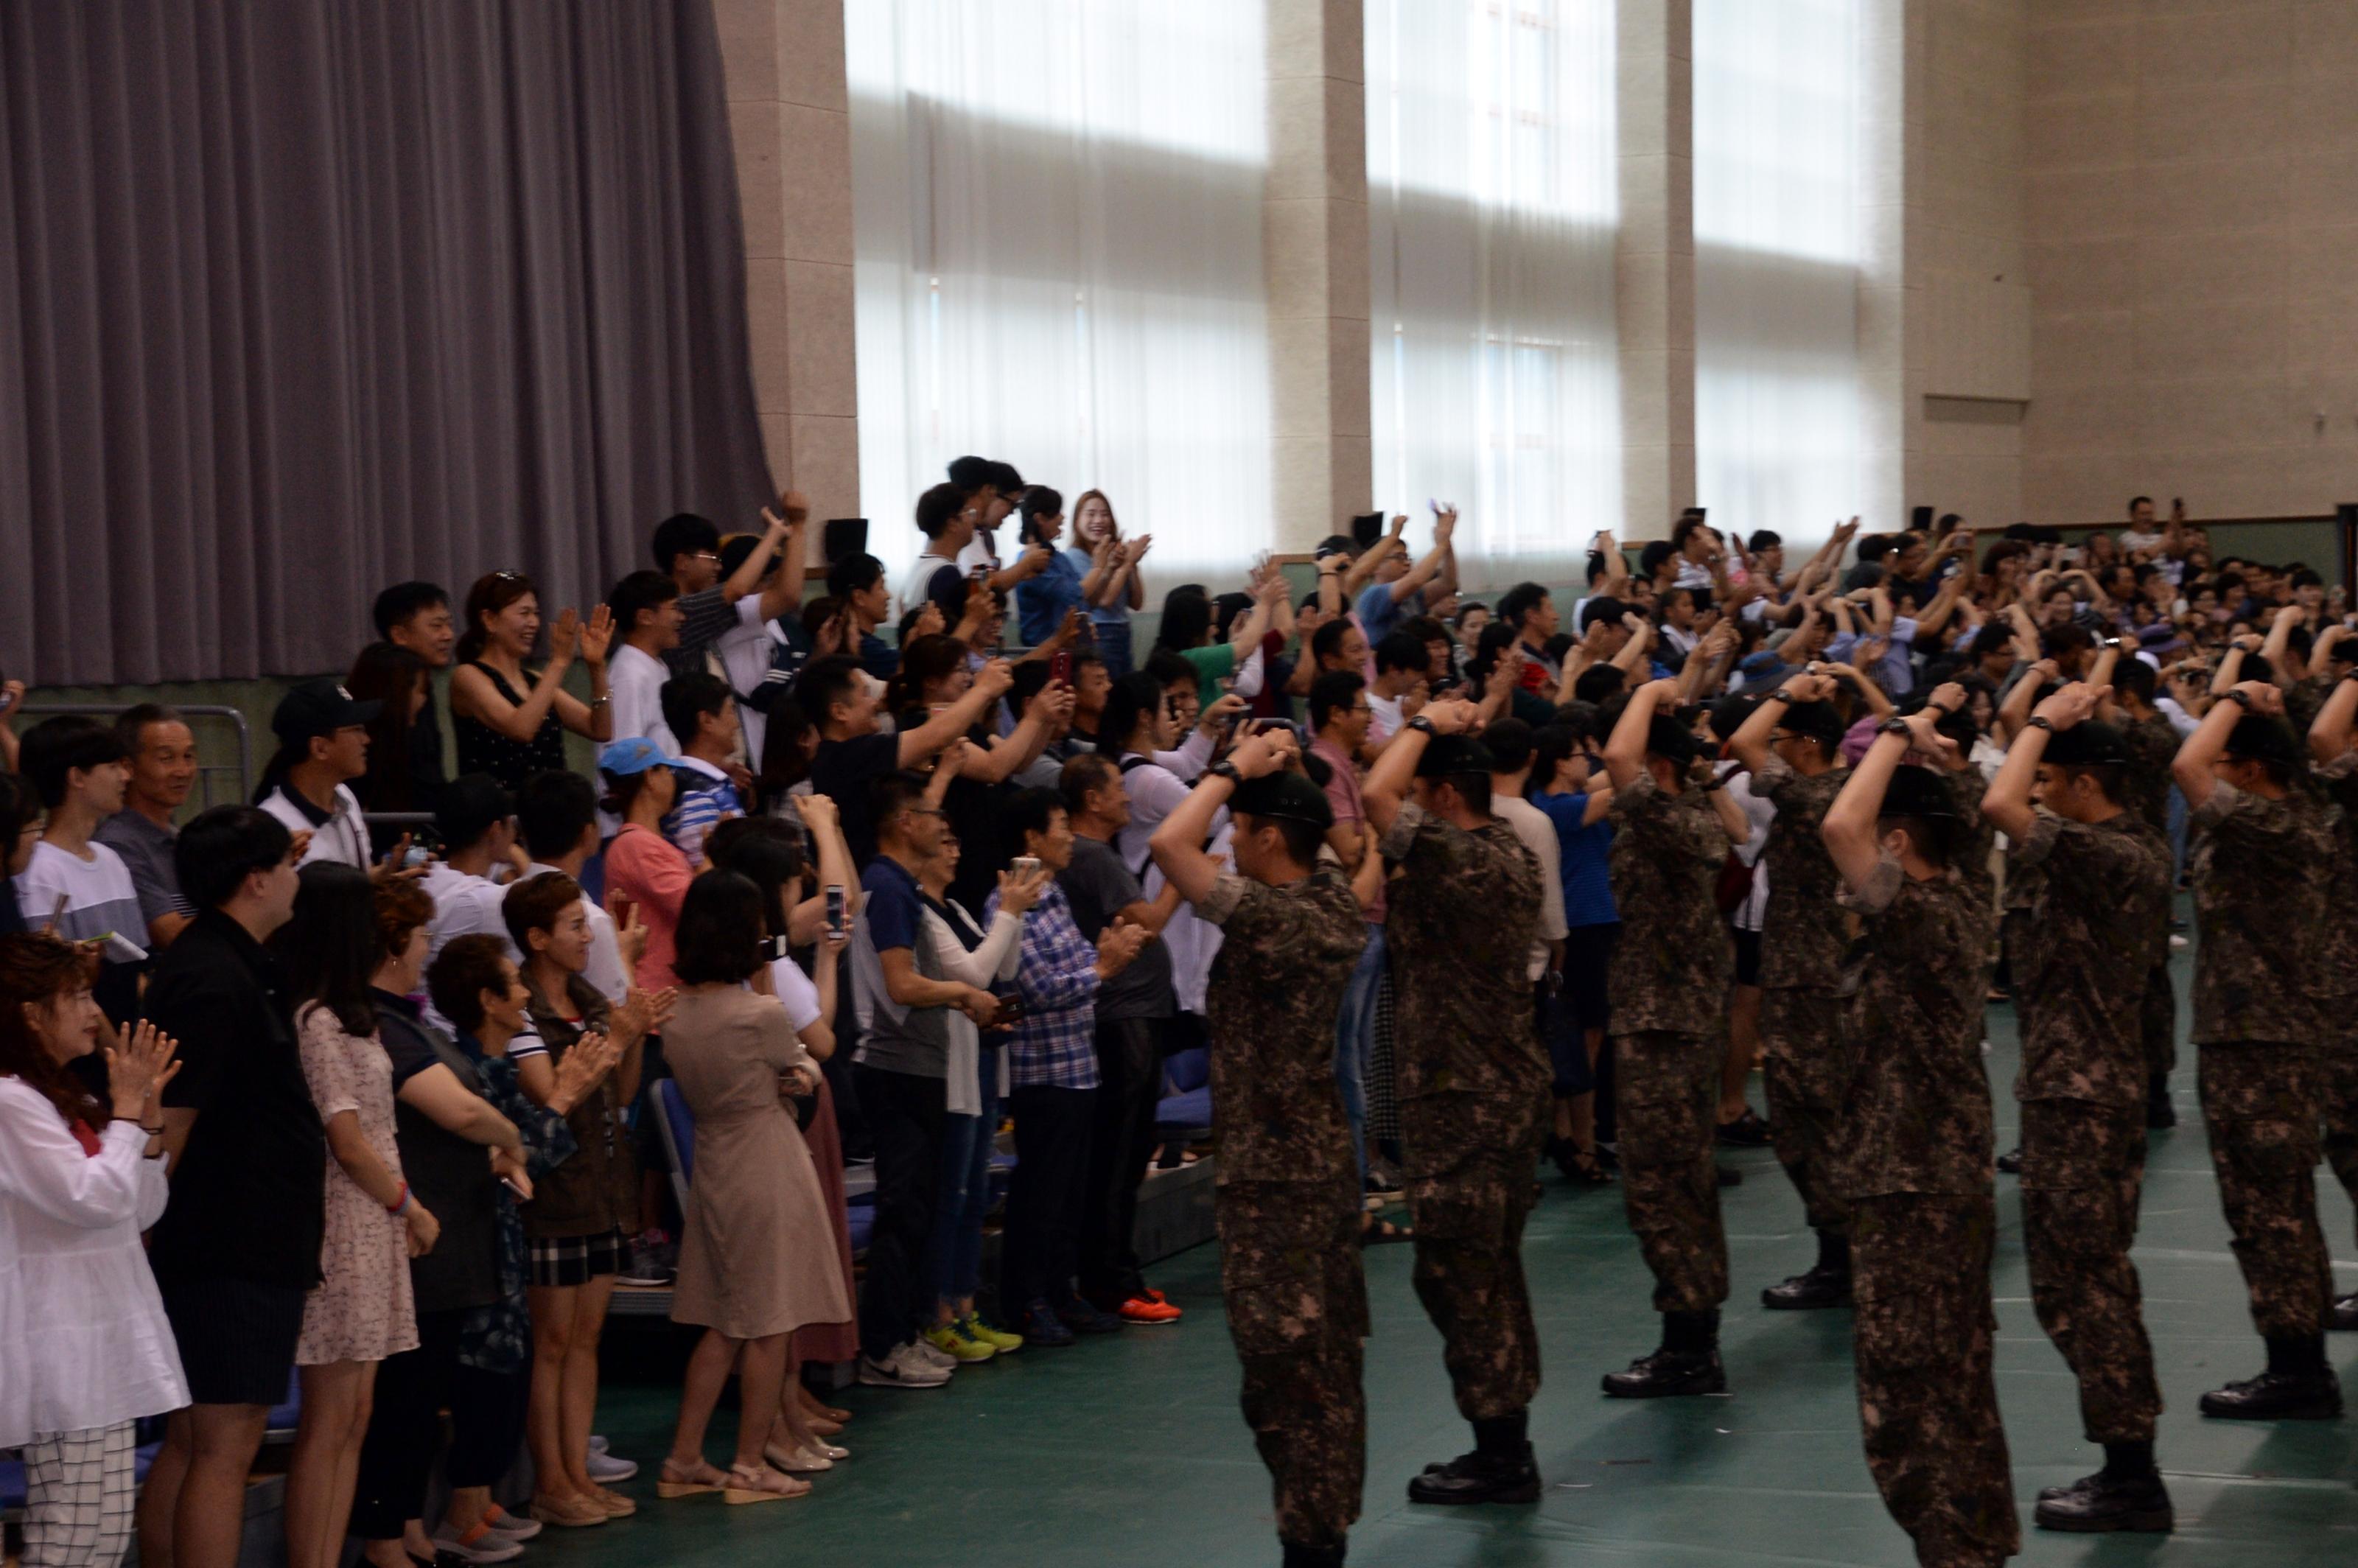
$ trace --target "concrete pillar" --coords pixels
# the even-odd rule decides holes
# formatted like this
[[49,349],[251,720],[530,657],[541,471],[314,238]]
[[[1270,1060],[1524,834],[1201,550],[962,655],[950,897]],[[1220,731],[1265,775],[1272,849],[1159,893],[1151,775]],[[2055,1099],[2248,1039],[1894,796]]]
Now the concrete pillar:
[[854,319],[852,183],[842,0],[712,0],[724,66],[746,252],[746,288],[752,379],[769,467],[779,483],[790,482],[809,495],[817,517],[860,515]]
[[1617,105],[1621,219],[1616,244],[1624,504],[1619,537],[1631,542],[1665,537],[1679,511],[1695,501],[1695,327],[1691,0],[1617,0]]
[[1271,366],[1274,548],[1303,552],[1372,505],[1369,397],[1369,244],[1366,171],[1363,15],[1361,0],[1267,0],[1269,153],[1263,235]]

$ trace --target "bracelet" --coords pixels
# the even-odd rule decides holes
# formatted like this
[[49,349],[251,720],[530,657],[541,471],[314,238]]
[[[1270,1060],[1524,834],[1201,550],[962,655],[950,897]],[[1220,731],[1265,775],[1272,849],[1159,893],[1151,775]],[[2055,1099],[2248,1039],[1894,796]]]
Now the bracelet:
[[590,710],[594,711],[609,705],[610,698],[605,696],[593,696],[586,705]]
[[386,1206],[388,1214],[398,1217],[404,1214],[412,1202],[411,1193],[408,1184],[405,1181],[401,1185],[399,1195],[395,1202]]

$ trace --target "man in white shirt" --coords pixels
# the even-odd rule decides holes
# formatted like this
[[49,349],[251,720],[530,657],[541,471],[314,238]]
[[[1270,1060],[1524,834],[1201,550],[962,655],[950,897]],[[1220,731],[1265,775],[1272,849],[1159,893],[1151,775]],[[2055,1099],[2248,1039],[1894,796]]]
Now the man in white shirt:
[[2128,526],[2116,535],[2115,542],[2125,554],[2133,555],[2158,549],[2164,543],[2165,532],[2157,524],[2155,502],[2148,496],[2140,495],[2132,499],[2128,506]]
[[679,748],[663,719],[660,690],[671,673],[663,656],[679,644],[681,619],[678,588],[670,578],[648,569],[631,573],[615,585],[608,600],[618,638],[607,670],[613,740],[645,738],[662,748],[666,754],[676,755]]
[[492,880],[492,872],[509,865],[509,853],[515,841],[514,802],[509,792],[490,775],[478,773],[460,776],[447,785],[435,814],[435,827],[442,846],[441,858],[427,868],[418,885],[434,900],[435,909],[427,923],[429,964],[451,938],[473,933],[508,936],[500,908],[505,889]]
[[[974,538],[985,508],[952,483],[943,483],[930,488],[918,498],[914,516],[915,525],[929,543],[904,576],[895,611],[903,616],[928,600],[940,607],[946,624],[955,624],[964,612],[967,568],[963,557]],[[990,567],[987,557],[979,565],[986,571]]]
[[345,782],[365,773],[370,741],[366,726],[377,717],[382,705],[376,700],[356,700],[334,679],[319,679],[297,684],[279,703],[271,723],[281,747],[274,764],[279,783],[257,804],[297,835],[311,835],[300,864],[327,860],[367,870],[371,864],[370,842],[360,804]]
[[1377,644],[1374,654],[1375,676],[1367,690],[1372,716],[1365,743],[1369,755],[1376,754],[1422,707],[1413,695],[1424,680],[1427,660],[1425,646],[1412,633],[1397,629]]
[[20,916],[30,930],[50,929],[62,939],[78,942],[115,935],[131,944],[127,949],[111,944],[97,987],[102,1006],[116,1021],[128,1017],[135,1001],[135,965],[144,956],[145,925],[135,887],[127,867],[113,849],[92,839],[99,823],[121,809],[130,773],[126,750],[114,730],[78,715],[45,719],[25,734],[20,743],[19,768],[38,795],[48,815],[43,833],[25,868],[13,878]]
[[[520,881],[548,872],[559,872],[579,881],[582,869],[599,847],[596,789],[586,777],[570,772],[548,771],[528,777],[515,802],[515,831],[531,860]],[[626,1000],[636,953],[623,954],[615,921],[606,910],[586,898],[582,902],[590,928],[590,950],[583,978],[617,1006]],[[635,941],[644,941],[644,926],[633,926]]]
[[1506,718],[1488,726],[1482,736],[1493,757],[1491,812],[1499,821],[1506,823],[1531,853],[1541,871],[1542,910],[1532,945],[1529,974],[1535,986],[1554,977],[1553,984],[1560,984],[1568,931],[1563,896],[1560,840],[1553,823],[1524,796],[1532,764],[1532,730],[1525,721]]

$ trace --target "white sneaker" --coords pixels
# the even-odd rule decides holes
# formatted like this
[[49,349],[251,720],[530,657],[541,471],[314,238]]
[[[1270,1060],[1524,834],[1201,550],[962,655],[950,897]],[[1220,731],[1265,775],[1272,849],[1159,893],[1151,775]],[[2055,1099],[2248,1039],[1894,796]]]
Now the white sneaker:
[[601,1485],[630,1479],[637,1475],[639,1467],[636,1463],[615,1455],[607,1451],[594,1449],[588,1454],[586,1468],[590,1479]]
[[955,1371],[959,1364],[956,1357],[932,1345],[922,1337],[909,1342],[903,1348],[914,1353],[927,1364],[947,1371]]
[[519,1540],[486,1526],[477,1532],[471,1544],[446,1525],[433,1533],[432,1540],[438,1554],[448,1552],[473,1564],[494,1564],[508,1562],[523,1554],[524,1548]]
[[2190,945],[2189,938],[2181,935],[2172,934],[2169,937],[2169,945],[2173,949],[2185,947]]
[[914,1346],[905,1344],[896,1347],[882,1361],[864,1355],[860,1359],[857,1377],[861,1385],[890,1388],[927,1389],[944,1386],[950,1380],[950,1372],[913,1354]]

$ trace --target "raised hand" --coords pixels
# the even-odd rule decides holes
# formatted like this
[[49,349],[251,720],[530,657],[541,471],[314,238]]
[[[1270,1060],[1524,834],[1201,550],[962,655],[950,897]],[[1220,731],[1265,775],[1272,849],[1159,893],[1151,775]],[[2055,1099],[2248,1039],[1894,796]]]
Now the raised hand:
[[636,903],[624,898],[611,887],[607,890],[605,908],[614,921],[617,947],[625,974],[634,973],[638,963],[644,955],[649,937],[649,930],[641,918]]
[[547,1103],[549,1108],[563,1112],[580,1103],[611,1072],[620,1059],[623,1047],[610,1033],[590,1030],[579,1035],[555,1068],[554,1089]]
[[[918,617],[909,629],[912,639],[921,636],[939,634],[946,629],[944,617],[938,604],[929,601],[921,610]],[[969,589],[969,600],[971,603],[972,592]]]
[[114,1117],[146,1124],[153,1119],[163,1088],[176,1076],[181,1065],[176,1060],[177,1040],[158,1031],[152,1022],[142,1020],[124,1036],[103,1050]]
[[577,611],[568,608],[560,611],[548,627],[549,664],[559,666],[569,665],[575,656],[580,637],[580,621]]
[[2251,711],[2271,716],[2283,714],[2284,707],[2281,690],[2271,682],[2246,680],[2238,683],[2230,689],[2248,698]]
[[998,885],[1001,911],[1022,915],[1034,905],[1051,880],[1051,874],[1044,866],[1034,866],[1028,869],[1011,867],[999,875]]
[[1217,734],[1233,719],[1247,712],[1249,705],[1246,699],[1227,692],[1203,711],[1197,721],[1197,727],[1208,734]]
[[1012,683],[1012,667],[1005,659],[991,659],[975,677],[974,689],[982,690],[990,699],[1003,696]]
[[2067,730],[2087,719],[2111,692],[2110,686],[2097,687],[2075,681],[2061,687],[2040,700],[2034,709],[2034,716],[2042,719],[2057,731]]
[[614,633],[614,623],[611,609],[603,602],[594,606],[579,636],[579,651],[583,662],[594,669],[604,665]]
[[776,511],[787,525],[797,525],[806,521],[809,514],[809,503],[803,492],[790,487],[781,492],[776,503]]

